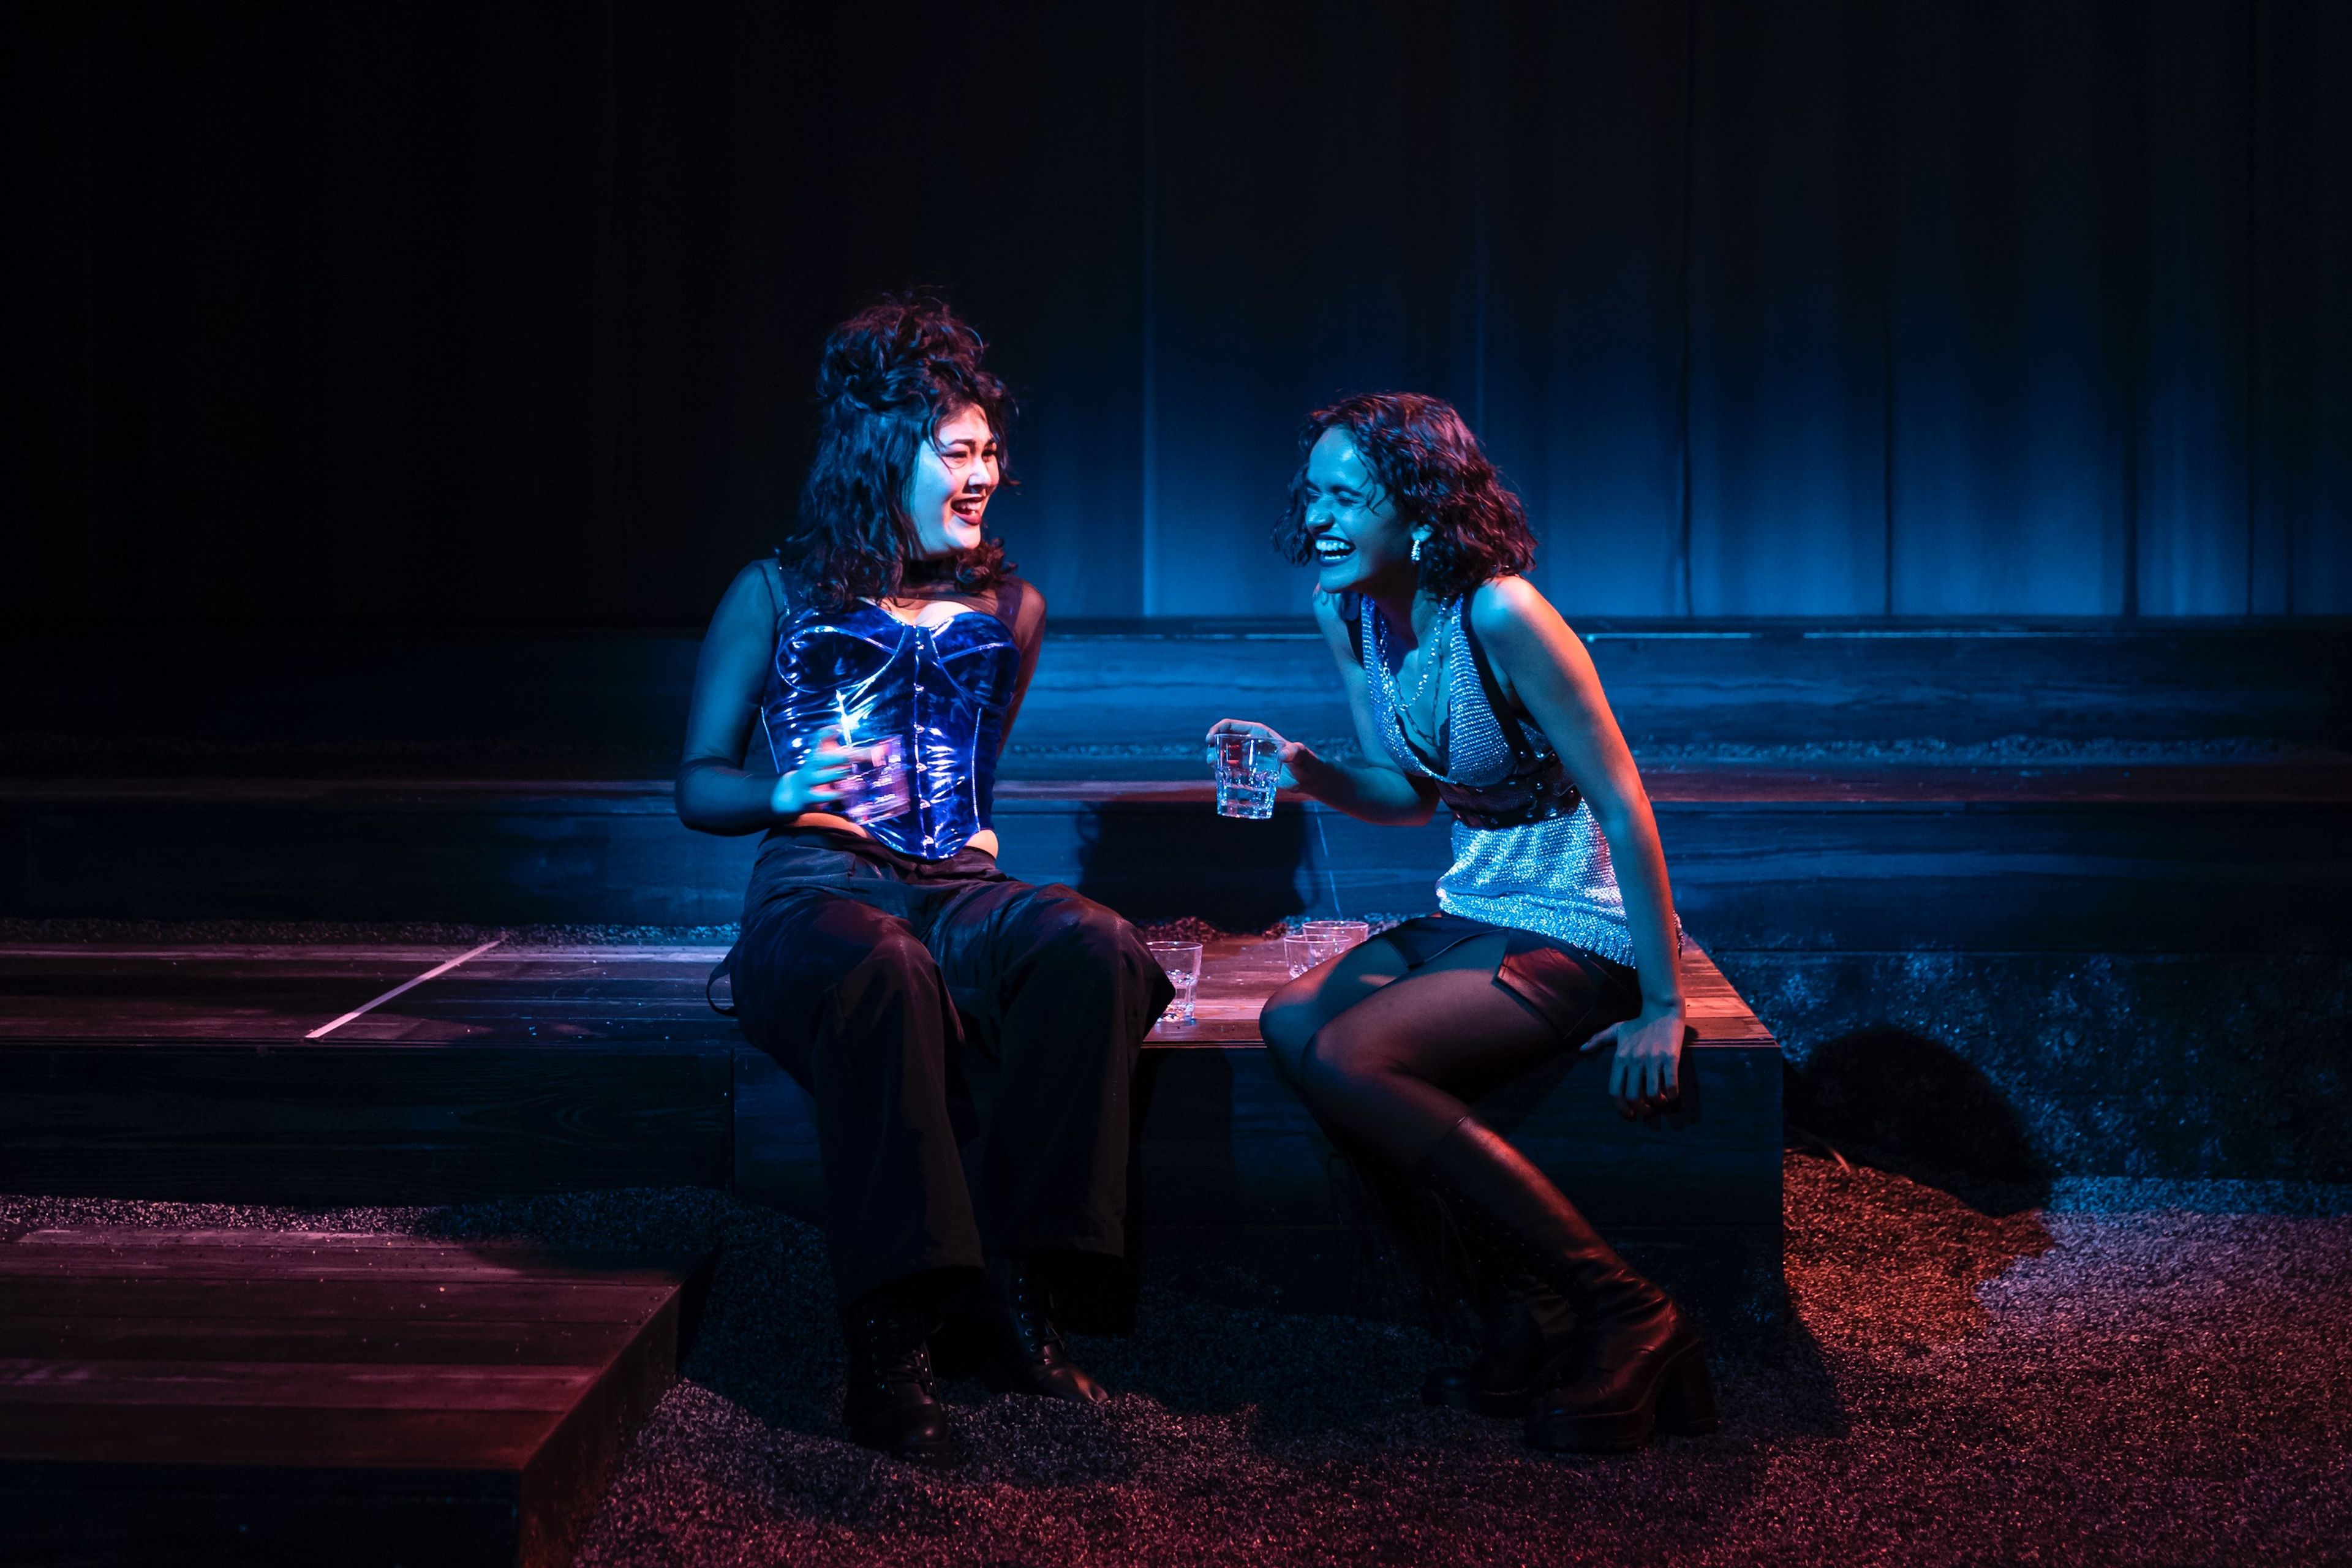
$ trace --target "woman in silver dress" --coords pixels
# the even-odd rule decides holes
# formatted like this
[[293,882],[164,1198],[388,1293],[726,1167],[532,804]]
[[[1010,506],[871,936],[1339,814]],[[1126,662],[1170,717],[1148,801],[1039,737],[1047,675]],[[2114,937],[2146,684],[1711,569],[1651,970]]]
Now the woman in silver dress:
[[1654,1111],[1675,1099],[1685,1022],[1672,893],[1649,802],[1584,646],[1525,575],[1535,552],[1523,510],[1452,406],[1424,395],[1355,396],[1311,416],[1278,547],[1318,570],[1314,608],[1346,689],[1365,761],[1334,762],[1254,721],[1221,720],[1209,732],[1265,735],[1279,743],[1285,783],[1368,822],[1420,825],[1443,803],[1454,813],[1454,865],[1437,882],[1439,914],[1405,922],[1293,981],[1266,1003],[1262,1032],[1284,1076],[1351,1157],[1435,1197],[1470,1246],[1487,1332],[1472,1366],[1433,1373],[1423,1397],[1524,1422],[1529,1443],[1558,1450],[1639,1447],[1655,1431],[1711,1431],[1716,1418],[1703,1346],[1670,1299],[1622,1262],[1544,1174],[1472,1113],[1466,1101],[1565,1051],[1615,1047],[1608,1087],[1629,1116]]

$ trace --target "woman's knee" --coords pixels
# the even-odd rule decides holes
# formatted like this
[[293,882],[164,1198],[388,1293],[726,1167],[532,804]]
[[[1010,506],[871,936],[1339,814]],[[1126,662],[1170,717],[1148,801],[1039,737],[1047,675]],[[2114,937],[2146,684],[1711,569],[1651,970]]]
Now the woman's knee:
[[1261,1037],[1280,1075],[1295,1085],[1298,1082],[1299,1063],[1326,1015],[1315,984],[1307,979],[1297,979],[1276,990],[1262,1006],[1258,1020]]
[[1269,1003],[1261,1012],[1259,1025],[1261,1037],[1279,1076],[1295,1086],[1298,1083],[1299,1065],[1314,1032],[1313,1021],[1302,1008],[1280,1009]]
[[1051,963],[1112,970],[1125,964],[1151,968],[1150,957],[1133,926],[1114,910],[1059,885],[1035,889],[1033,895],[1038,954]]
[[909,1009],[936,1012],[943,1005],[936,963],[906,922],[853,900],[829,898],[748,922],[743,940],[731,956],[730,979],[740,1024],[750,1039],[790,1065],[802,1064],[821,1037],[846,1026],[857,1030]]
[[865,949],[844,975],[845,982],[854,979],[870,982],[879,981],[898,989],[931,987],[937,982],[937,963],[922,941],[904,922],[893,921],[872,930]]

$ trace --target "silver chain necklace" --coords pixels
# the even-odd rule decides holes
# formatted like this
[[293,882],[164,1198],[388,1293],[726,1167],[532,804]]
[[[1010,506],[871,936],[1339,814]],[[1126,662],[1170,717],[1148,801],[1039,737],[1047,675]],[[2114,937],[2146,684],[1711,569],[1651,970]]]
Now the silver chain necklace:
[[[1444,648],[1444,637],[1457,606],[1448,605],[1433,627],[1430,639],[1419,647],[1424,661],[1412,693],[1401,697],[1396,704],[1400,713],[1409,711],[1418,704],[1426,691],[1439,664]],[[1386,616],[1381,616],[1381,641],[1384,666],[1388,641]],[[1391,691],[1396,689],[1395,675],[1391,676]]]

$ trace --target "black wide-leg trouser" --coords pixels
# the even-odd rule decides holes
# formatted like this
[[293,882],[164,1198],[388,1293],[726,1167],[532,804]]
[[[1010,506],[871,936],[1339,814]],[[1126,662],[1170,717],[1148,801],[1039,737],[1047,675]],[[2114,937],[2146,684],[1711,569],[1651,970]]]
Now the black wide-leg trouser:
[[775,836],[763,847],[730,968],[739,1023],[814,1098],[827,1193],[828,1233],[840,1298],[846,1301],[909,1274],[981,1266],[983,1252],[1072,1249],[1117,1257],[1123,1252],[1132,1080],[1141,1041],[1171,994],[1167,978],[1121,916],[1062,885],[1035,887],[1002,876],[990,855],[969,849],[949,861],[919,861],[842,834]]

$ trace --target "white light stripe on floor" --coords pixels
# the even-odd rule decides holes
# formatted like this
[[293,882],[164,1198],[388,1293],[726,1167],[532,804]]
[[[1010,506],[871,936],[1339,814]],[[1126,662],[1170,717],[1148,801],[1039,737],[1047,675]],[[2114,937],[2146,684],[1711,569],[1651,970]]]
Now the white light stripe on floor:
[[318,1039],[412,989],[449,972],[470,960],[499,946],[504,938],[493,940],[437,965],[307,1034],[305,1039]]

